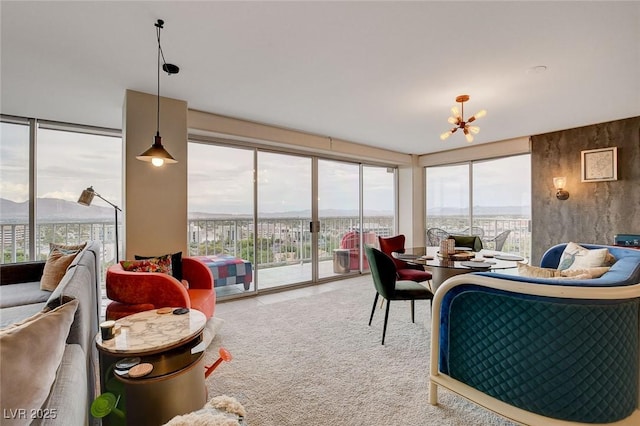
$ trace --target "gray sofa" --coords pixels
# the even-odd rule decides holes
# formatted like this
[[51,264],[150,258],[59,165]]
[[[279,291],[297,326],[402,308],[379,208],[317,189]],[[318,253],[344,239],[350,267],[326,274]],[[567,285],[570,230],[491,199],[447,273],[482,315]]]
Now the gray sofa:
[[[56,413],[48,418],[35,419],[31,424],[36,425],[84,425],[93,423],[89,410],[90,404],[96,395],[95,363],[97,359],[94,339],[98,330],[100,298],[99,281],[101,244],[91,240],[69,266],[59,285],[53,292],[40,290],[40,282],[45,262],[31,262],[0,265],[0,325],[3,327],[25,319],[47,308],[54,308],[71,299],[76,299],[79,303],[67,338],[62,361],[57,370],[55,380],[42,409],[44,413]],[[11,379],[2,376],[3,381]]]

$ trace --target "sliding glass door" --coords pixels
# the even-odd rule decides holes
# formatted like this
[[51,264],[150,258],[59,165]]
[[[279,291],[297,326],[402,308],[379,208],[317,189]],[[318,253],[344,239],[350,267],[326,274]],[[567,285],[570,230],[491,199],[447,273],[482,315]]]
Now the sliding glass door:
[[189,165],[188,176],[188,230],[189,256],[206,256],[214,277],[217,296],[224,296],[247,292],[254,289],[255,278],[254,269],[256,262],[254,255],[254,150],[197,143],[189,143],[188,156]]
[[312,243],[309,225],[312,219],[311,213],[312,185],[312,157],[299,156],[270,152],[258,151],[256,176],[258,197],[256,247],[256,267],[258,271],[258,285],[260,289],[273,288],[312,280]]
[[318,160],[318,217],[320,224],[320,230],[318,238],[319,278],[324,278],[336,275],[360,272],[360,260],[361,254],[360,243],[360,168],[358,164],[327,160]]
[[[363,244],[377,245],[377,237],[395,234],[395,169],[351,162],[325,159],[303,154],[267,150],[261,147],[223,145],[222,142],[191,141],[188,146],[188,180],[189,256],[206,256],[214,275],[217,295],[223,297],[310,283],[368,271],[368,264],[361,248]],[[226,261],[234,265],[225,269]]]

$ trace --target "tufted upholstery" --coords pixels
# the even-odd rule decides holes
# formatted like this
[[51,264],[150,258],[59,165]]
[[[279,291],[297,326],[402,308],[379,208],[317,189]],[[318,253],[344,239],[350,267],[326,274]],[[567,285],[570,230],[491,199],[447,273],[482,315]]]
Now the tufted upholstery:
[[213,316],[216,298],[213,286],[213,276],[208,267],[202,262],[196,259],[188,257],[182,257],[182,264],[183,279],[189,283],[189,290],[175,278],[167,274],[146,272],[131,272],[123,270],[120,264],[113,265],[107,269],[106,283],[107,297],[113,301],[107,306],[106,319],[117,319],[135,313],[162,307],[184,307],[196,309],[204,313],[208,318]]
[[[579,244],[589,249],[607,247],[617,261],[602,278],[587,280],[568,280],[529,278],[496,273],[475,273],[457,276],[446,281],[438,290],[434,298],[434,322],[432,332],[438,337],[432,351],[431,377],[434,384],[441,375],[456,380],[452,385],[443,385],[468,397],[469,389],[460,390],[458,386],[466,386],[512,406],[543,417],[583,423],[609,423],[638,416],[640,347],[640,251],[619,247]],[[551,247],[542,258],[542,267],[556,267],[565,244]],[[500,413],[499,404],[488,404],[484,400],[482,405]],[[514,418],[520,422],[530,424],[541,423],[527,418]],[[431,402],[437,401],[437,387],[432,385]]]

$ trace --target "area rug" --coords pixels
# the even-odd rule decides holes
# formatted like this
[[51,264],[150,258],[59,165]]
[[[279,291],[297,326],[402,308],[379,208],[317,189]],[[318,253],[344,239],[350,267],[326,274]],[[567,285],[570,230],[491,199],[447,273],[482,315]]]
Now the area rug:
[[224,308],[225,325],[217,334],[205,355],[205,363],[210,364],[218,358],[218,347],[223,346],[233,354],[233,361],[222,363],[207,379],[208,395],[225,394],[234,397],[246,408],[248,426],[310,426],[333,425],[345,426],[444,425],[513,425],[507,421],[451,392],[440,389],[438,407],[428,404],[429,323],[430,310],[428,301],[416,301],[416,323],[410,323],[410,302],[398,301],[391,303],[385,346],[380,345],[384,311],[378,308],[371,327],[367,326],[375,292],[369,275],[360,278],[342,281],[343,286],[332,284],[332,291],[323,291],[322,284],[317,287],[317,294],[267,304],[255,299],[233,301]]

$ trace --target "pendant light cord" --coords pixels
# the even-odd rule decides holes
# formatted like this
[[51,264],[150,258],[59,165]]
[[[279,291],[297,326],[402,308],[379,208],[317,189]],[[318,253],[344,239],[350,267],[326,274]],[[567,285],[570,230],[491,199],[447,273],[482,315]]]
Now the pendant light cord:
[[156,25],[157,29],[158,52],[157,63],[157,131],[156,136],[159,136],[160,108],[160,59],[162,51],[161,50],[160,37],[161,25]]

